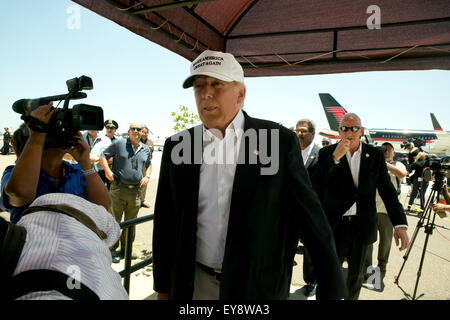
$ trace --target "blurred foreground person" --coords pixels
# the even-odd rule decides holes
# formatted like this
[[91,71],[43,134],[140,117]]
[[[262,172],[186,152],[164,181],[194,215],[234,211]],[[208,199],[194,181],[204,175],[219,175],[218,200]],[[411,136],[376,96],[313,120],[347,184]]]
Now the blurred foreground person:
[[120,228],[110,213],[102,206],[97,205],[75,195],[59,193],[50,193],[37,198],[24,213],[22,218],[15,226],[0,220],[0,268],[2,272],[2,289],[0,294],[8,299],[29,300],[66,300],[71,299],[92,300],[129,299],[121,283],[121,276],[111,268],[111,255],[109,249],[119,238]]
[[[379,242],[377,254],[377,266],[379,269],[381,277],[380,288],[374,288],[382,292],[384,288],[384,284],[383,280],[385,276],[391,248],[394,230],[383,201],[378,192],[376,193],[376,201],[378,220]],[[393,160],[395,153],[393,145],[388,142],[382,143],[382,150],[384,150],[384,155],[388,172],[392,183],[396,189],[399,197],[401,193],[401,180],[406,177],[407,173],[406,167],[404,166],[402,162]],[[373,244],[370,244],[367,251],[365,266],[366,278],[371,273],[366,271],[372,266]]]

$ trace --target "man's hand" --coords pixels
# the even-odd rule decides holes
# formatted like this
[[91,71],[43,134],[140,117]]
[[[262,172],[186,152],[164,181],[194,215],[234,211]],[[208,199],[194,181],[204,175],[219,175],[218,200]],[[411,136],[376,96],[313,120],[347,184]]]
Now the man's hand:
[[169,300],[169,294],[167,293],[157,293],[157,300]]
[[108,180],[112,182],[113,180],[114,182],[114,173],[108,168],[109,169],[104,169],[105,171],[105,176]]
[[409,245],[409,238],[407,234],[407,228],[403,227],[397,227],[399,228],[394,228],[394,237],[396,245],[397,246],[399,246],[399,239],[401,244],[399,250],[400,251],[405,250]]
[[441,203],[435,203],[437,204],[433,204],[432,207],[434,211],[434,212],[438,214],[440,218],[446,218],[447,216],[447,211],[450,211],[450,205],[446,205]]
[[83,138],[81,132],[79,131],[75,137],[78,141],[78,145],[68,151],[79,164],[83,170],[87,170],[91,168],[90,154],[90,149],[89,147]]
[[53,106],[53,102],[51,102],[47,105],[44,105],[40,106],[32,111],[31,110],[30,116],[46,124],[48,124],[50,120],[57,111],[59,109],[54,109]]
[[150,180],[151,179],[146,176],[144,176],[141,180],[139,186],[141,188],[145,188],[149,182]]
[[333,151],[333,156],[336,161],[340,161],[341,158],[346,155],[350,148],[350,141],[348,140],[344,140],[343,138],[338,144],[334,152]]

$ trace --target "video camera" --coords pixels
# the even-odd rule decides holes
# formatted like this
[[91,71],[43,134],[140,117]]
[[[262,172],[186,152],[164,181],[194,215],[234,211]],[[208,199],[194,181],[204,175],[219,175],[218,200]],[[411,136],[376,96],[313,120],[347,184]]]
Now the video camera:
[[[450,164],[444,164],[443,162],[444,160],[438,157],[431,155],[433,156],[427,156],[425,160],[424,167],[425,168],[429,168],[432,172],[432,177],[430,171],[429,177],[426,181],[431,181],[433,177],[435,182],[435,183],[442,186],[444,178],[447,176],[446,170],[450,170]],[[425,180],[425,176],[424,174],[424,178]]]
[[[60,95],[43,97],[35,99],[22,99],[15,102],[12,107],[15,112],[22,114],[21,118],[32,130],[42,132],[47,132],[44,149],[57,148],[67,149],[78,145],[78,141],[75,136],[79,130],[102,130],[104,125],[103,111],[101,107],[84,104],[78,104],[69,109],[69,101],[73,100],[86,98],[87,94],[80,91],[93,89],[93,83],[91,78],[86,76],[66,80],[69,93]],[[32,117],[31,112],[40,106],[48,104],[53,101],[61,101],[64,100],[64,105],[62,109],[58,110],[50,120],[48,125]]]
[[450,168],[450,164],[442,164],[443,160],[438,157],[434,156],[428,156],[425,160],[425,162],[424,167],[428,167],[432,170],[434,171],[438,171],[449,170]]
[[420,149],[421,151],[421,147],[424,146],[425,146],[425,142],[423,139],[419,138],[410,138],[410,139],[403,141],[400,146],[401,146],[402,149],[409,150],[413,149],[414,146]]

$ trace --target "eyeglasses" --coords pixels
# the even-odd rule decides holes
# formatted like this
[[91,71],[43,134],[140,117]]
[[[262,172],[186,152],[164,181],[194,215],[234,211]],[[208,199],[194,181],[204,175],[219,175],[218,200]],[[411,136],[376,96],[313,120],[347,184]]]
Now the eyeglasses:
[[304,129],[296,129],[295,132],[300,133],[298,132],[302,133],[305,133],[310,132],[308,130]]
[[140,132],[142,129],[143,128],[130,127],[131,132],[132,131],[136,131]]
[[106,126],[106,129],[114,130],[117,129],[113,126]]
[[358,126],[349,126],[351,127],[345,126],[341,126],[339,129],[344,132],[347,132],[349,130],[353,132],[356,132],[362,127]]

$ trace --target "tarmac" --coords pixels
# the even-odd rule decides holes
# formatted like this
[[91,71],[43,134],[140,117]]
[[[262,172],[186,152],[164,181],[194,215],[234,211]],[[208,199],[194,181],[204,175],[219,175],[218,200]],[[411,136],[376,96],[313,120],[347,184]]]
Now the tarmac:
[[[384,280],[384,291],[376,290],[380,283],[376,271],[370,279],[374,283],[363,286],[359,300],[410,300],[414,297],[420,300],[450,300],[450,217],[442,218],[436,216],[433,229],[426,244],[426,235],[424,227],[418,227],[419,218],[417,214],[407,215],[408,225],[408,234],[411,240],[416,232],[416,238],[410,249],[408,257],[404,259],[406,251],[400,252],[393,241],[387,270]],[[133,300],[156,300],[156,294],[153,290],[153,277],[151,265],[134,272],[131,277],[129,298]],[[153,222],[151,221],[136,226],[136,238],[132,249],[138,255],[138,260],[133,260],[132,265],[151,256]],[[138,217],[153,214],[162,151],[155,151],[153,157],[150,183],[147,189],[146,201],[150,204],[150,208],[141,208]],[[289,300],[315,300],[315,296],[305,297],[303,288],[304,284],[302,272],[303,254],[296,254],[295,259],[296,264],[293,268],[293,272]],[[15,155],[0,155],[0,172],[2,173],[7,166],[14,164]],[[410,186],[402,185],[401,203],[406,207]],[[112,264],[113,268],[119,272],[124,269],[123,259],[119,264]],[[374,243],[373,262],[377,262],[376,254],[377,254],[378,243]],[[5,212],[0,212],[0,216],[9,219],[9,214]],[[398,285],[394,283],[403,265],[402,271],[400,275]],[[431,183],[427,195],[431,192]],[[420,263],[423,255],[423,262],[422,267]],[[416,283],[418,287],[414,296]],[[344,274],[346,269],[344,263]]]

